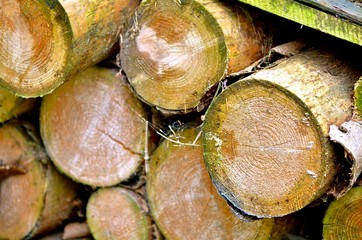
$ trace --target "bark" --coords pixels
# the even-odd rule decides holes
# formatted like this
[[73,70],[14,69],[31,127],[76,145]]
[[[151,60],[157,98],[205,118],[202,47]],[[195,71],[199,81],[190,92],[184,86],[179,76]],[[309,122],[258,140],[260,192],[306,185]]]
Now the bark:
[[139,1],[117,0],[108,0],[104,1],[94,0],[83,0],[79,1],[69,0],[34,1],[30,0],[22,1],[5,0],[1,2],[0,13],[0,55],[2,60],[0,64],[0,85],[22,97],[35,97],[45,95],[53,90],[62,83],[72,74],[94,64],[107,57],[112,51],[112,47],[118,40],[119,31],[129,14],[137,5]]
[[145,149],[146,125],[146,114],[141,103],[132,93],[126,84],[123,76],[116,77],[116,71],[96,67],[88,69],[77,75],[50,94],[43,98],[40,115],[40,125],[42,138],[48,154],[59,170],[76,181],[93,186],[111,186],[127,179],[139,169],[143,160],[143,153]]
[[331,185],[336,173],[336,155],[328,138],[329,124],[340,124],[352,118],[352,108],[353,102],[351,96],[353,85],[360,75],[359,70],[330,52],[312,49],[293,56],[256,73],[231,85],[215,99],[206,113],[203,130],[203,139],[204,155],[208,171],[220,194],[226,199],[236,212],[263,218],[268,217],[282,216],[297,211],[323,195]]
[[120,46],[120,61],[122,69],[126,74],[131,85],[139,97],[148,104],[170,114],[191,111],[196,109],[200,111],[204,107],[203,98],[212,88],[216,84],[227,75],[235,73],[259,58],[268,49],[270,42],[257,22],[246,9],[216,1],[202,1],[198,2],[193,0],[180,1],[166,0],[148,0],[143,2],[133,15],[121,37]]
[[354,89],[354,98],[355,110],[355,114],[357,119],[362,120],[362,75],[361,77],[356,83]]
[[50,163],[46,161],[44,153],[38,145],[22,132],[18,126],[10,124],[6,124],[0,128],[0,159],[4,164],[21,166],[24,171],[20,174],[12,175],[0,180],[0,239],[17,239],[28,238],[49,232],[60,225],[66,219],[70,216],[74,207],[72,203],[77,197],[75,184],[58,173]]
[[354,121],[349,121],[342,124],[338,127],[335,125],[331,125],[329,133],[331,140],[338,143],[342,145],[345,151],[345,155],[346,159],[345,160],[349,162],[351,166],[350,169],[348,182],[348,186],[342,189],[340,192],[334,193],[338,199],[339,198],[349,191],[356,182],[362,171],[362,123]]
[[362,238],[362,197],[362,187],[356,187],[351,189],[348,193],[338,200],[332,202],[328,208],[325,216],[323,220],[323,239],[328,240],[339,239],[337,240],[358,239]]
[[17,96],[11,92],[3,88],[0,88],[0,123],[2,123],[18,116],[25,112],[29,111],[35,106],[36,100],[34,99],[25,99]]
[[92,194],[87,205],[87,223],[92,234],[95,239],[136,239],[145,240],[152,239],[152,231],[151,220],[148,215],[148,211],[144,199],[139,195],[132,191],[118,187],[111,188],[103,188]]
[[198,134],[199,130],[193,129],[185,129],[176,133],[183,143],[177,144],[164,140],[154,152],[151,157],[150,162],[150,170],[147,175],[146,187],[149,207],[154,220],[164,236],[168,239],[281,239],[281,236],[290,230],[290,225],[292,221],[285,225],[273,219],[265,219],[252,222],[244,222],[234,215],[222,197],[220,197],[212,184],[211,180],[204,165],[201,142],[198,138]]

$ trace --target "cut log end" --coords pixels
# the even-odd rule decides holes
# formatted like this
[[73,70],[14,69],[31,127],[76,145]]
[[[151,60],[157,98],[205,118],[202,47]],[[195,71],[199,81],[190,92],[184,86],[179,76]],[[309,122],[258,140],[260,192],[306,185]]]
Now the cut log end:
[[42,138],[51,159],[60,170],[76,181],[93,186],[111,186],[127,179],[137,171],[143,160],[145,125],[143,121],[145,117],[145,112],[142,105],[132,94],[127,85],[115,76],[116,72],[111,70],[94,67],[83,72],[61,86],[43,99],[40,116]]
[[99,239],[138,239],[147,240],[152,239],[152,233],[151,220],[147,214],[147,210],[143,209],[146,204],[142,198],[130,190],[123,189],[118,187],[114,187],[112,188],[104,188],[99,190],[92,195],[87,205],[87,222],[94,238]]
[[[0,179],[0,239],[8,239],[10,236],[14,239],[21,239],[27,235],[34,227],[40,215],[43,204],[43,200],[46,189],[45,174],[40,163],[36,161],[31,148],[27,140],[17,128],[12,125],[5,125],[0,128],[0,157],[2,164],[12,165],[14,164],[23,166],[27,173],[18,175],[14,175],[4,179]],[[16,207],[13,206],[16,201]]]
[[197,107],[203,95],[225,75],[227,60],[227,52],[223,34],[218,24],[211,14],[197,2],[189,0],[185,1],[165,1],[153,0],[141,5],[136,11],[120,41],[121,49],[120,55],[122,67],[126,74],[131,84],[141,99],[149,104],[166,110],[183,111]]
[[[148,201],[152,216],[163,234],[169,239],[255,239],[269,239],[274,225],[274,219],[264,219],[252,222],[246,222],[242,221],[233,214],[227,204],[218,194],[212,183],[205,167],[202,152],[201,141],[196,141],[195,146],[176,145],[166,140],[160,144],[151,157],[150,170],[147,176],[147,191]],[[196,140],[199,133],[194,129],[183,129],[180,135],[184,141],[192,142]]]
[[205,117],[203,138],[204,156],[209,173],[220,194],[226,198],[233,207],[249,215],[260,217],[271,217],[282,216],[299,210],[320,196],[325,186],[326,175],[333,164],[325,151],[326,147],[326,139],[312,113],[297,96],[285,89],[268,81],[250,80],[237,82],[229,87],[216,98],[208,110]]
[[71,37],[70,24],[63,9],[59,3],[53,1],[52,3],[26,0],[28,1],[5,1],[0,10],[0,59],[0,84],[10,90],[23,97],[35,97],[43,95],[51,91],[56,87],[63,82],[67,74],[68,59]]
[[323,239],[327,240],[348,239],[362,239],[362,187],[355,187],[350,190],[347,194],[338,200],[331,203],[329,207],[323,220]]

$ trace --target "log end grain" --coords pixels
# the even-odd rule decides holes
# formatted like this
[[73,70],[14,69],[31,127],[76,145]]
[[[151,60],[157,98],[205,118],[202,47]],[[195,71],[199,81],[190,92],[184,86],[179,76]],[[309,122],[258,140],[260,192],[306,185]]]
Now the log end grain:
[[165,110],[178,111],[185,111],[197,107],[205,93],[225,75],[227,66],[227,51],[222,30],[213,16],[200,4],[192,0],[182,1],[168,1],[153,0],[144,2],[136,11],[121,37],[120,46],[120,56],[122,68],[125,72],[131,85],[142,100],[149,104]]
[[7,177],[7,178],[0,180],[0,239],[21,239],[31,233],[37,222],[41,214],[43,206],[44,198],[46,191],[46,173],[40,161],[35,160],[35,156],[33,150],[26,137],[17,128],[12,125],[5,125],[0,128],[0,157],[1,163],[10,165],[14,164],[24,169],[25,173]]
[[[151,157],[150,164],[150,168],[147,178],[146,186],[149,206],[152,215],[157,225],[166,238],[171,239],[222,239],[226,238],[233,239],[269,239],[271,235],[274,224],[274,219],[264,219],[252,222],[244,222],[234,215],[224,200],[217,192],[205,168],[200,140],[195,142],[194,146],[190,145],[178,145],[164,140],[154,152]],[[184,141],[193,143],[197,138],[198,131],[194,129],[185,129],[180,132],[180,136]]]
[[58,88],[52,93],[43,98],[40,116],[40,125],[42,138],[47,151],[51,159],[60,170],[75,181],[94,186],[111,186],[127,179],[138,170],[143,160],[143,155],[145,140],[145,112],[141,103],[131,92],[124,80],[116,77],[116,71],[94,67],[79,74]]
[[57,1],[28,1],[7,1],[3,2],[0,12],[0,59],[0,85],[20,96],[27,97],[34,97],[41,96],[50,92],[63,82],[68,73],[70,52],[72,33],[70,23],[62,6]]
[[362,188],[361,186],[352,188],[348,193],[341,198],[331,203],[327,210],[326,214],[323,220],[323,239],[329,240],[340,239],[362,239]]
[[86,214],[89,228],[92,234],[95,239],[133,239],[148,240],[152,239],[152,231],[151,220],[147,213],[147,209],[143,209],[146,205],[145,201],[138,195],[130,190],[125,189],[118,187],[111,188],[103,188],[92,194],[88,202]]
[[268,81],[256,80],[242,80],[231,85],[215,99],[206,113],[203,129],[203,140],[204,156],[208,171],[219,192],[235,209],[252,216],[261,217],[273,217],[286,215],[302,208],[323,194],[333,175],[334,160],[329,151],[330,146],[319,125],[312,113],[298,97],[284,88]]

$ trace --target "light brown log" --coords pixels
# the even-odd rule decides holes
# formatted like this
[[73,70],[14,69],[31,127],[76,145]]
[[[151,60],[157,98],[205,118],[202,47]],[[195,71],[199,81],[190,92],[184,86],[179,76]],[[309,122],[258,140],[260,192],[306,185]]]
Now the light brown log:
[[167,239],[279,239],[291,229],[292,221],[282,223],[278,220],[270,219],[265,219],[252,222],[245,222],[235,216],[223,198],[219,196],[211,181],[204,164],[201,142],[198,138],[199,129],[184,129],[177,132],[176,133],[182,143],[177,144],[164,140],[154,152],[151,157],[150,162],[150,170],[147,175],[146,187],[149,207],[154,220],[161,231]]
[[133,191],[118,187],[113,187],[111,188],[106,188],[100,189],[91,195],[87,205],[87,212],[86,216],[88,225],[93,236],[96,239],[110,240],[115,239],[133,239],[148,240],[152,239],[152,231],[151,220],[148,214],[146,203],[142,197],[134,192]]
[[0,179],[0,239],[20,239],[46,233],[61,225],[64,220],[70,217],[74,206],[73,202],[77,197],[75,184],[71,181],[58,173],[52,165],[46,160],[44,152],[37,143],[32,141],[17,125],[7,124],[0,128],[0,157],[2,164],[15,165],[25,170],[19,174],[7,176],[5,179]]
[[16,0],[3,0],[0,5],[0,85],[20,96],[27,97],[33,97],[42,96],[52,91],[67,79],[71,75],[102,60],[112,53],[112,48],[118,40],[118,35],[127,16],[138,4],[138,0],[83,0],[79,1],[69,0],[34,1],[30,0],[21,1]]
[[133,15],[132,19],[128,23],[120,41],[120,63],[131,85],[139,97],[146,103],[159,109],[168,114],[197,110],[201,111],[208,104],[208,95],[215,85],[226,76],[236,73],[266,53],[270,44],[269,39],[247,9],[217,1],[200,1],[188,0],[184,1],[162,0],[147,0],[142,2]]
[[93,67],[82,72],[61,86],[52,93],[43,98],[41,107],[40,120],[41,135],[50,158],[61,171],[74,180],[92,186],[111,186],[127,179],[139,169],[143,160],[143,153],[145,148],[146,124],[146,113],[141,103],[132,93],[125,81],[123,76],[116,77],[116,70]]
[[358,79],[361,70],[336,53],[312,49],[274,64],[269,67],[231,85],[215,99],[205,115],[203,138],[204,155],[208,171],[219,192],[233,206],[235,211],[259,217],[271,217],[287,215],[300,209],[322,196],[331,185],[336,173],[336,162],[335,153],[328,138],[330,124],[340,124],[352,117],[353,101],[351,97],[354,82]]

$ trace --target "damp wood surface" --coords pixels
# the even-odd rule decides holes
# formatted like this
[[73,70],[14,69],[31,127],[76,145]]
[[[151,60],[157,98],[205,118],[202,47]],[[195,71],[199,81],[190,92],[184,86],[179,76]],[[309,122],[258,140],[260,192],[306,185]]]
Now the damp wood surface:
[[[360,5],[354,4],[352,10],[357,13],[353,15],[357,18],[358,23],[356,23],[335,15],[335,9],[327,8],[332,11],[332,13],[326,12],[309,6],[302,1],[288,0],[272,1],[274,0],[239,0],[240,2],[245,3],[271,13],[284,18],[298,23],[304,26],[306,26],[350,42],[362,46],[362,35],[361,14],[362,7]],[[317,3],[322,1],[316,1],[312,0],[307,2]],[[337,5],[347,2],[346,0],[342,0]],[[338,9],[338,12],[343,14],[343,9]]]
[[146,114],[141,103],[132,93],[126,84],[123,76],[116,77],[117,71],[98,67],[93,67],[77,75],[50,94],[43,98],[41,107],[40,120],[41,135],[48,153],[51,159],[60,171],[76,181],[93,186],[111,186],[127,179],[138,170],[143,160],[143,153],[145,145],[145,122]]
[[205,161],[210,175],[220,194],[237,210],[258,217],[272,217],[285,215],[302,208],[323,195],[331,185],[337,171],[335,152],[328,138],[329,125],[333,123],[340,124],[352,117],[353,100],[351,94],[355,82],[360,77],[360,69],[356,69],[337,58],[337,54],[312,49],[283,60],[229,86],[214,100],[206,113],[203,129],[203,141]]

